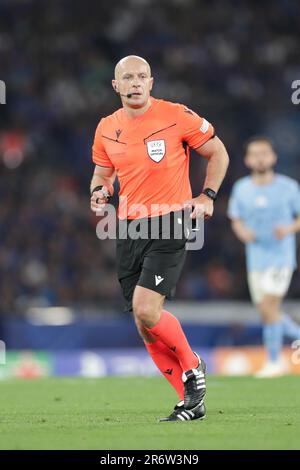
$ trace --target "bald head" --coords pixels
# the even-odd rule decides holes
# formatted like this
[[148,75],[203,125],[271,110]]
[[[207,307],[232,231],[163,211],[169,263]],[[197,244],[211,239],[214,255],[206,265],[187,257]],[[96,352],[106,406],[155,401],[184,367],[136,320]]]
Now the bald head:
[[115,68],[115,77],[112,81],[112,86],[120,95],[122,103],[125,108],[138,109],[143,109],[150,105],[150,94],[153,84],[153,79],[151,76],[151,71],[150,66],[144,58],[130,54],[129,56],[122,58],[117,64]]
[[132,55],[130,55],[123,58],[117,63],[115,67],[115,71],[114,75],[116,80],[119,80],[123,74],[129,71],[133,68],[139,67],[145,69],[146,72],[147,70],[147,74],[150,78],[151,76],[151,69],[149,63],[143,58],[138,56]]

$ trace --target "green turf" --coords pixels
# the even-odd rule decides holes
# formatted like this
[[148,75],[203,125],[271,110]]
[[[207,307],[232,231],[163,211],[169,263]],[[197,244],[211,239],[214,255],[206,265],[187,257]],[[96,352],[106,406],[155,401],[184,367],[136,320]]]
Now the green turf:
[[208,390],[206,402],[208,410],[207,417],[204,421],[165,423],[158,423],[156,419],[169,413],[176,401],[176,395],[163,378],[158,378],[46,379],[28,381],[12,380],[0,382],[1,399],[0,404],[0,449],[222,449],[300,449],[300,378],[295,376],[275,379],[259,380],[247,377],[243,378],[230,378],[211,376],[208,379]]

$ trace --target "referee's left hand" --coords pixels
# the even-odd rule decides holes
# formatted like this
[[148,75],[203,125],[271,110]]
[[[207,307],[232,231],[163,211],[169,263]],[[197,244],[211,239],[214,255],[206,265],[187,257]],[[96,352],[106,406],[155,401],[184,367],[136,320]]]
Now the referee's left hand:
[[190,216],[192,219],[201,218],[207,219],[211,217],[213,215],[214,207],[214,201],[204,194],[200,194],[198,197],[185,201],[183,205],[185,207],[183,208],[188,208],[192,210],[192,212]]

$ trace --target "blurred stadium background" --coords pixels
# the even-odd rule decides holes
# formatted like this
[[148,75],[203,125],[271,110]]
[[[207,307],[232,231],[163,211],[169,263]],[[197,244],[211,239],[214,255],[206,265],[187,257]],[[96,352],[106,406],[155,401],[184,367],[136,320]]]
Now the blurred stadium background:
[[[261,331],[257,315],[250,304],[246,282],[243,248],[233,235],[226,214],[228,196],[234,180],[246,174],[243,162],[243,141],[253,134],[264,133],[274,140],[279,156],[278,171],[300,180],[299,150],[300,108],[291,102],[292,81],[300,78],[299,46],[300,40],[300,2],[288,0],[273,0],[236,2],[181,0],[118,0],[109,3],[93,0],[86,2],[66,0],[0,0],[0,77],[7,85],[7,104],[0,107],[0,336],[7,348],[6,365],[0,366],[0,376],[34,377],[48,375],[77,375],[96,377],[109,374],[124,375],[150,375],[157,372],[143,347],[131,318],[123,313],[121,293],[115,274],[115,247],[113,241],[100,242],[95,235],[97,219],[89,210],[89,184],[92,174],[91,147],[94,131],[100,118],[121,106],[110,85],[115,63],[122,57],[132,53],[143,56],[150,62],[155,79],[154,96],[184,103],[213,122],[231,157],[231,166],[219,197],[213,219],[206,224],[204,250],[189,253],[171,310],[181,318],[191,343],[206,356],[210,373],[245,374],[255,371],[262,364]],[[204,164],[200,157],[192,155],[191,179],[195,193],[203,186]],[[296,271],[289,293],[290,312],[299,319],[299,271]],[[287,347],[286,356],[291,372],[299,373],[299,366],[292,366],[289,360],[290,351]]]

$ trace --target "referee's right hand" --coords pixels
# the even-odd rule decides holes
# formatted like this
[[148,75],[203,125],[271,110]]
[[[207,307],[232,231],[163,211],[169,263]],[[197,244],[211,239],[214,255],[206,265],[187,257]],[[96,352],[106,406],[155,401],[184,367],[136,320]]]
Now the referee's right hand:
[[98,212],[103,210],[105,206],[108,201],[107,198],[107,194],[109,194],[108,190],[106,186],[103,186],[102,190],[94,191],[92,194],[90,200],[90,206],[92,211],[94,212]]

